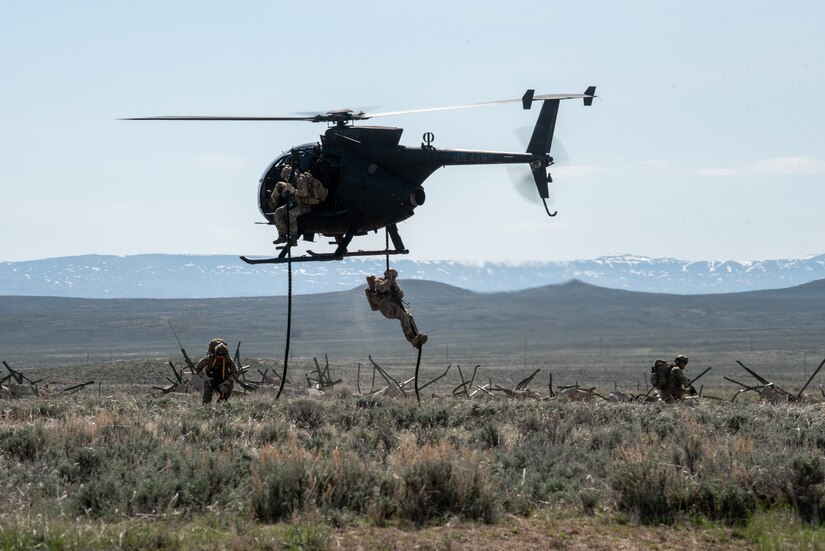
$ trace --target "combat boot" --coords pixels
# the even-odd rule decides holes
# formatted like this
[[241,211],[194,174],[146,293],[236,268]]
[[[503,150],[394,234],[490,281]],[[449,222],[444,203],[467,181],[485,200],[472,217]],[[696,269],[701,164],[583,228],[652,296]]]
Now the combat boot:
[[428,338],[426,334],[420,333],[414,337],[411,343],[415,348],[420,348],[427,342]]
[[273,244],[277,244],[286,243],[288,240],[286,236],[280,235],[279,236],[274,242],[273,240]]

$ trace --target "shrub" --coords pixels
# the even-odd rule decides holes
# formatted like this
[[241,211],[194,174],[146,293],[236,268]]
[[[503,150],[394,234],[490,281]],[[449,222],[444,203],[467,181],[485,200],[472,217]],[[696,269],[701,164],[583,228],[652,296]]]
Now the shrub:
[[376,426],[370,429],[360,427],[349,434],[347,439],[350,448],[357,452],[362,459],[369,460],[376,460],[383,463],[397,444],[398,438],[394,428],[388,423],[382,421]]
[[271,422],[263,424],[258,428],[257,435],[257,441],[263,445],[271,444],[286,439],[287,433],[286,429],[279,423],[272,420]]
[[480,444],[482,448],[492,449],[502,445],[504,441],[500,431],[496,425],[490,421],[486,421],[481,427],[471,440]]
[[286,404],[286,413],[290,420],[297,426],[306,430],[315,430],[323,424],[323,412],[319,403],[315,401],[306,399],[301,399],[290,402]]
[[400,512],[403,517],[419,525],[436,518],[454,514],[466,519],[479,520],[488,523],[495,521],[498,505],[495,493],[483,476],[478,465],[472,458],[462,457],[459,463],[458,452],[449,450],[443,446],[423,448],[421,454],[404,467],[401,474],[402,481],[401,494],[399,501]]
[[683,508],[690,511],[694,516],[702,516],[715,521],[721,521],[730,525],[745,525],[755,512],[757,507],[757,501],[751,493],[729,480],[718,480],[699,484],[686,498],[683,504]]
[[539,432],[542,428],[542,421],[536,413],[531,412],[522,417],[517,419],[516,422],[520,438],[528,437],[535,433]]
[[[248,488],[248,460],[242,452],[183,450],[161,447],[145,462],[135,465],[111,459],[97,470],[95,475],[84,479],[82,485],[69,487],[69,496],[76,512],[98,518],[112,518],[122,514],[129,515],[164,512],[174,510],[190,513],[200,513],[215,505],[226,505],[236,492],[245,492]],[[61,469],[79,479],[82,473],[76,464],[70,465],[62,464]],[[101,458],[97,453],[92,458]]]
[[62,462],[59,468],[59,473],[62,478],[66,478],[68,482],[84,482],[90,480],[95,477],[105,469],[106,461],[106,451],[98,448],[83,447],[67,451],[67,461]]
[[822,466],[820,457],[807,454],[801,454],[792,458],[788,476],[789,480],[787,487],[789,501],[802,519],[817,524],[821,521],[821,512],[825,507],[825,489],[822,484],[825,480],[825,473]]
[[431,406],[426,406],[417,410],[417,424],[424,429],[437,428],[435,427],[446,428],[449,424],[450,418],[449,411],[443,407]]
[[335,450],[329,457],[323,458],[315,455],[308,466],[312,472],[312,483],[314,503],[324,509],[345,509],[360,513],[366,511],[374,497],[375,491],[380,485],[380,475],[366,466],[358,457],[351,453]]
[[253,487],[251,503],[253,513],[256,518],[264,522],[274,523],[289,517],[295,512],[303,508],[310,486],[310,480],[307,465],[309,454],[293,445],[289,450],[280,451],[271,447],[263,449],[257,462],[252,465]]
[[644,524],[672,523],[674,519],[674,512],[669,499],[672,489],[672,476],[670,468],[666,468],[657,462],[649,461],[621,463],[617,465],[610,478],[610,485],[617,494],[617,505],[619,509],[629,514],[635,520]]
[[21,461],[34,461],[38,456],[41,450],[46,449],[46,434],[41,426],[34,426],[28,425],[15,430],[6,430],[0,431],[0,450]]
[[74,498],[78,512],[95,518],[105,517],[108,514],[116,514],[121,506],[120,498],[119,483],[111,477],[106,477],[101,479],[94,479],[85,484],[81,485]]
[[[247,453],[241,449],[214,452],[202,451],[185,451],[179,458],[170,459],[171,464],[180,462],[181,476],[175,476],[173,472],[164,471],[164,478],[168,481],[160,487],[166,489],[165,493],[158,494],[155,507],[159,510],[174,502],[174,507],[191,512],[203,512],[216,503],[226,505],[233,497],[242,496],[243,501],[247,499],[249,484],[249,467],[251,460]],[[175,494],[179,494],[179,499],[173,500]]]

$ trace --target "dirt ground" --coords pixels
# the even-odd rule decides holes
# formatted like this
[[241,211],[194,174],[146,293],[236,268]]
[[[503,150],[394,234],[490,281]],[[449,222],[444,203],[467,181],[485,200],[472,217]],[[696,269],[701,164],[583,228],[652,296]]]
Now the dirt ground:
[[360,527],[347,529],[332,535],[327,545],[331,549],[350,549],[368,551],[383,549],[390,550],[418,549],[424,550],[462,549],[507,550],[638,550],[646,549],[667,550],[671,549],[688,550],[727,550],[758,549],[756,545],[746,540],[734,529],[713,527],[709,528],[682,524],[674,526],[644,526],[620,523],[602,516],[576,517],[564,514],[556,516],[551,512],[544,512],[529,518],[507,516],[494,525],[483,525],[460,523],[409,531],[392,528]]

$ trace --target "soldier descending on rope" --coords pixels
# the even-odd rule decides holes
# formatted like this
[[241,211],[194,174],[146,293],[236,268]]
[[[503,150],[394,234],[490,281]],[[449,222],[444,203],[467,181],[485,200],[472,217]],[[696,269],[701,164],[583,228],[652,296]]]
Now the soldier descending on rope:
[[218,393],[218,402],[228,400],[237,379],[237,369],[233,360],[229,357],[227,343],[223,339],[217,338],[210,341],[208,348],[208,355],[200,360],[194,367],[197,374],[205,373],[206,377],[203,383],[203,404],[211,403],[214,391]]
[[396,280],[398,273],[393,269],[389,269],[384,272],[383,278],[372,275],[367,276],[368,287],[365,291],[367,299],[373,311],[380,311],[386,318],[399,320],[406,339],[416,348],[420,348],[427,340],[427,335],[419,332],[412,315],[402,299],[404,294]]
[[688,360],[687,356],[681,355],[676,356],[674,364],[669,365],[665,360],[657,359],[651,371],[651,383],[657,390],[660,399],[666,402],[672,402],[684,400],[686,394],[696,395],[695,389],[691,386],[690,381],[684,373]]

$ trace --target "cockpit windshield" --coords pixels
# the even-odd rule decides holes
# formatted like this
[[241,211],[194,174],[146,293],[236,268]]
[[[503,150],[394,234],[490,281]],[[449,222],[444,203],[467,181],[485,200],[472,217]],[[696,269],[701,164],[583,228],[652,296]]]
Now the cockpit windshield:
[[258,193],[259,205],[259,209],[263,216],[271,221],[272,214],[270,206],[268,203],[270,194],[275,185],[280,178],[281,172],[285,166],[291,165],[295,154],[299,156],[299,170],[305,171],[311,167],[318,159],[318,154],[319,144],[315,143],[307,143],[295,147],[288,151],[283,152],[280,156],[276,157],[268,166],[260,179],[260,183]]
[[280,174],[280,169],[287,164],[292,163],[293,154],[296,153],[300,156],[299,170],[303,171],[307,170],[314,162],[318,157],[316,152],[319,147],[317,143],[307,143],[295,147],[288,151],[283,152],[280,156],[276,157],[267,167],[262,176],[262,180],[272,173],[273,168],[279,169],[277,174]]

